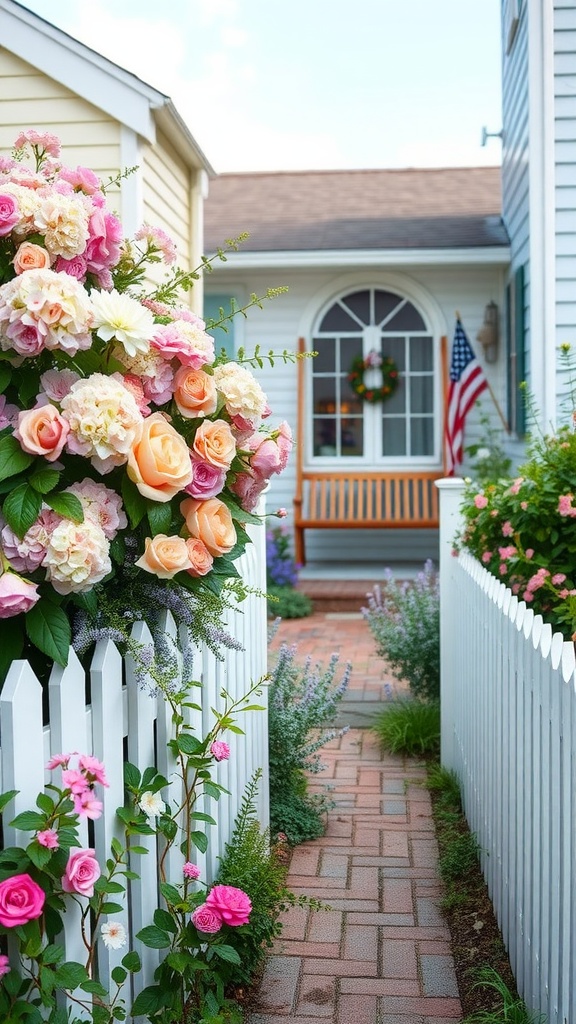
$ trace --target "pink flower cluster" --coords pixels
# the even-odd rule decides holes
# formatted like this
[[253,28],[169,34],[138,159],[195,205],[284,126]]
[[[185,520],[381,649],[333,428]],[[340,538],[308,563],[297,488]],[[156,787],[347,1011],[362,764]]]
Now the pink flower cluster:
[[191,918],[192,922],[199,932],[206,934],[213,934],[219,931],[224,923],[233,928],[249,923],[249,919],[252,908],[251,900],[243,890],[228,885],[216,885],[209,892],[205,902],[194,911]]
[[[136,567],[167,581],[184,572],[200,579],[212,572],[214,561],[238,548],[239,533],[234,524],[234,510],[253,511],[270,478],[284,470],[294,441],[287,422],[274,429],[263,426],[270,412],[266,395],[254,374],[240,362],[215,360],[215,346],[203,320],[189,309],[119,289],[132,266],[137,284],[146,262],[175,263],[176,245],[162,229],[143,224],[134,243],[123,242],[120,221],[106,210],[106,198],[97,175],[86,167],[69,168],[60,163],[60,142],[51,134],[29,130],[18,135],[19,157],[32,153],[35,169],[18,160],[0,160],[0,281],[0,348],[14,368],[6,397],[0,397],[0,429],[8,427],[31,468],[27,473],[54,471],[53,493],[73,495],[80,505],[38,500],[35,521],[13,512],[0,521],[0,619],[28,612],[42,596],[41,584],[47,582],[59,595],[80,594],[115,576],[109,545],[128,524],[123,502],[134,486],[146,502],[173,503],[173,534],[147,535],[150,515],[134,528],[140,547]],[[36,397],[28,408],[21,400],[23,379]],[[89,461],[88,474],[79,484],[78,459]],[[98,478],[109,475],[114,484],[107,488]],[[120,282],[113,276],[121,262]],[[52,491],[39,489],[42,498]]]
[[[74,803],[74,810],[79,816],[94,819],[101,817],[103,805],[101,801],[95,797],[94,792],[96,784],[108,787],[104,765],[96,757],[89,755],[56,754],[51,757],[46,767],[51,771],[62,767],[62,783],[65,791],[69,792]],[[76,766],[71,769],[70,764],[72,756],[77,758]]]
[[576,517],[576,508],[572,504],[574,498],[573,494],[569,493],[564,495],[559,496],[558,505],[558,514],[564,517]]
[[485,508],[488,504],[488,499],[485,495],[481,494],[477,494],[474,498],[474,504],[476,508],[481,509]]

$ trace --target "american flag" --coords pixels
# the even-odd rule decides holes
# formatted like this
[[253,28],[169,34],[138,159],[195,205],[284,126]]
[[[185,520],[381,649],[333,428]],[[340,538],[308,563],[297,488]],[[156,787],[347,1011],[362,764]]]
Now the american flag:
[[468,340],[460,319],[457,319],[453,344],[450,371],[450,379],[446,414],[445,431],[446,473],[449,477],[454,474],[456,467],[463,461],[463,442],[465,421],[468,413],[480,395],[488,386],[488,382]]

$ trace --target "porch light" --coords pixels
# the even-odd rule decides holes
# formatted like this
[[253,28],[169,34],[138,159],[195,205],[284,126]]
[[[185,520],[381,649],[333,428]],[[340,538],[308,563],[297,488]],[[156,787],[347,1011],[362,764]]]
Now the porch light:
[[494,301],[490,301],[485,307],[483,324],[477,335],[477,340],[482,346],[484,350],[485,359],[487,363],[494,363],[497,359],[498,351],[499,325],[498,306]]

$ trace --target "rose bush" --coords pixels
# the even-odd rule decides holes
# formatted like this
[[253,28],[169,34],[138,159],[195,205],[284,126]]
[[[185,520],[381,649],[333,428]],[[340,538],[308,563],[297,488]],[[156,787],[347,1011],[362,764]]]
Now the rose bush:
[[[144,224],[132,242],[124,241],[119,219],[106,209],[106,188],[89,168],[67,168],[60,160],[60,141],[47,133],[29,131],[19,134],[13,158],[0,158],[0,646],[0,673],[32,643],[48,658],[66,664],[71,638],[80,652],[104,630],[127,636],[134,613],[144,616],[153,630],[162,605],[170,608],[180,626],[196,630],[194,638],[213,644],[214,624],[232,590],[240,599],[244,591],[234,563],[248,542],[246,527],[270,475],[283,471],[292,443],[290,428],[264,426],[271,408],[249,365],[262,365],[261,355],[229,361],[217,352],[205,323],[177,297],[191,288],[198,273],[179,269],[175,245],[162,230]],[[151,263],[164,263],[165,278],[156,288],[146,288],[145,273]],[[261,303],[254,295],[248,305]]]

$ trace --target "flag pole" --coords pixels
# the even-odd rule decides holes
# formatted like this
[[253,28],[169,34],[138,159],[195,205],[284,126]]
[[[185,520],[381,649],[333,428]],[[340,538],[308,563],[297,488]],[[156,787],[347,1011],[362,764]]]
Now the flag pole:
[[[500,419],[503,427],[509,436],[511,432],[510,427],[497,400],[491,385],[485,373],[486,385]],[[455,316],[456,320],[462,323],[459,310],[455,310]]]
[[442,452],[443,476],[446,477],[447,469],[446,434],[447,419],[448,411],[447,407],[448,395],[448,350],[447,352],[448,339],[446,335],[441,336],[441,354],[442,386],[444,418],[442,440]]

